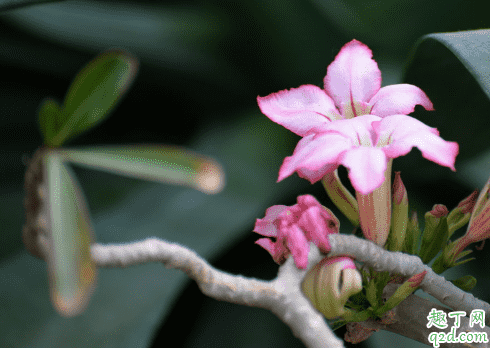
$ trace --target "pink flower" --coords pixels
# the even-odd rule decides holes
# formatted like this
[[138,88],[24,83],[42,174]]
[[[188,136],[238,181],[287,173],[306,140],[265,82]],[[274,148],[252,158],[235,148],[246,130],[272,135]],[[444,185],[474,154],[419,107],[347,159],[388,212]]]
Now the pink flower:
[[303,269],[307,267],[308,263],[309,243],[314,242],[324,254],[330,252],[330,246],[327,235],[333,233],[338,233],[339,227],[339,221],[331,211],[323,206],[312,195],[303,195],[297,197],[297,204],[290,207],[279,205],[272,206],[266,210],[266,216],[262,219],[257,219],[254,230],[255,232],[267,237],[276,238],[275,242],[268,238],[262,238],[256,241],[256,244],[260,245],[270,253],[276,263],[280,264],[284,263],[288,256],[292,254],[297,267]]
[[306,136],[313,128],[317,128],[334,120],[349,119],[361,115],[370,114],[382,117],[399,114],[408,114],[414,111],[415,105],[421,105],[427,110],[433,110],[433,105],[424,92],[418,87],[407,84],[392,85],[381,88],[381,73],[376,63],[372,58],[372,51],[364,44],[356,40],[352,41],[343,46],[333,62],[327,67],[327,74],[324,79],[324,89],[311,85],[303,85],[298,88],[294,88],[273,93],[265,97],[257,97],[258,104],[262,112],[273,121],[301,136]]
[[405,115],[395,115],[384,118],[372,115],[366,115],[338,122],[333,122],[313,128],[312,132],[299,141],[292,156],[286,157],[280,169],[278,182],[296,172],[299,176],[308,180],[313,184],[321,179],[326,173],[334,171],[340,164],[348,168],[350,180],[355,190],[364,195],[372,192],[382,184],[385,178],[387,163],[390,159],[405,155],[415,146],[422,152],[423,157],[441,165],[449,167],[454,171],[455,158],[459,150],[458,144],[454,142],[448,142],[439,137],[439,133],[436,128],[432,128],[413,118]]

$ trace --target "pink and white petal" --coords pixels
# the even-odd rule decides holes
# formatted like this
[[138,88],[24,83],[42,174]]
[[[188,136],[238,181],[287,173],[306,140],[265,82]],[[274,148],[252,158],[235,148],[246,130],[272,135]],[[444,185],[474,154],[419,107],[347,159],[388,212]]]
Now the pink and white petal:
[[425,93],[418,87],[408,84],[398,84],[383,87],[377,92],[369,102],[372,107],[371,114],[383,117],[398,114],[408,114],[413,112],[416,105],[421,105],[428,111],[434,110],[432,103]]
[[459,145],[455,142],[446,141],[431,132],[427,131],[425,132],[411,133],[401,138],[396,138],[388,145],[382,148],[387,157],[394,158],[405,155],[410,152],[413,147],[417,147],[422,153],[423,157],[440,165],[448,167],[455,172],[455,159],[459,151]]
[[349,178],[355,190],[364,195],[371,193],[382,184],[385,178],[384,173],[387,166],[387,159],[385,154],[381,149],[373,147],[365,147],[361,146],[345,152],[342,160],[342,164],[349,169]]
[[450,168],[455,171],[454,163],[459,150],[458,144],[454,142],[448,142],[439,137],[439,133],[437,129],[428,126],[418,120],[406,115],[394,115],[385,118],[378,122],[372,122],[373,128],[378,135],[377,146],[381,146],[387,157],[394,158],[405,155],[415,146],[422,152],[423,157],[436,163]]
[[380,122],[376,121],[371,123],[373,129],[376,134],[376,145],[379,147],[389,144],[397,139],[402,139],[414,133],[417,134],[422,133],[424,134],[428,132],[438,137],[439,133],[437,129],[428,126],[422,122],[412,117],[405,115],[391,115],[393,116],[382,118]]
[[265,217],[261,219],[256,219],[255,227],[253,231],[260,234],[264,236],[273,237],[277,237],[277,229],[274,222],[283,211],[289,207],[282,205],[276,205],[269,207],[266,211]]
[[262,112],[273,121],[283,126],[289,130],[301,136],[305,136],[312,127],[318,127],[333,120],[340,119],[340,115],[335,106],[333,101],[323,90],[316,86],[312,85],[303,85],[298,88],[293,88],[290,90],[283,90],[264,97],[257,97],[257,102]]
[[302,230],[296,225],[292,225],[288,230],[286,240],[287,246],[293,256],[296,266],[301,269],[305,269],[308,264],[309,244]]
[[327,237],[330,231],[327,225],[327,221],[323,218],[322,213],[323,208],[317,207],[309,207],[304,213],[301,217],[298,223],[301,228],[303,229],[308,240],[314,242],[319,248],[323,253],[328,253],[331,248],[329,241]]
[[297,197],[297,204],[300,208],[305,209],[309,208],[310,207],[323,207],[318,201],[315,197],[309,194],[305,194]]
[[324,79],[324,88],[328,94],[333,98],[336,106],[340,107],[343,103],[359,101],[365,102],[369,102],[373,96],[377,93],[381,86],[381,73],[376,62],[372,58],[372,51],[364,44],[356,40],[353,40],[343,46],[333,62],[327,67],[327,74]]
[[352,147],[351,140],[339,134],[333,133],[325,133],[321,134],[310,134],[299,141],[292,156],[286,157],[281,166],[279,172],[278,182],[289,176],[294,172],[297,171],[300,177],[307,179],[313,183],[321,179],[326,172],[334,170],[338,165],[339,156],[346,150]]
[[261,238],[254,242],[259,245],[270,253],[274,260],[279,259],[281,258],[280,253],[276,248],[275,243],[273,242],[268,238]]
[[349,257],[345,256],[336,256],[338,257],[334,257],[328,258],[324,264],[329,265],[337,263],[341,263],[342,267],[341,265],[342,270],[347,269],[357,269],[355,264],[353,260]]
[[383,120],[379,117],[374,115],[363,115],[350,119],[343,120],[340,122],[332,122],[323,126],[321,129],[315,129],[314,133],[337,133],[342,135],[347,138],[351,139],[353,145],[357,145],[372,146],[377,135],[371,125],[373,122]]

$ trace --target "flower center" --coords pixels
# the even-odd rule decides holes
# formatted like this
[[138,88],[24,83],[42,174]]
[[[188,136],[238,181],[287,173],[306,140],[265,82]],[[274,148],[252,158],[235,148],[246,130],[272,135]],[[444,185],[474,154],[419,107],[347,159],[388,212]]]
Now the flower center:
[[352,101],[354,102],[348,101],[350,102],[342,103],[341,108],[342,115],[344,119],[350,119],[359,116],[369,114],[371,110],[372,106],[371,106],[367,103],[359,101]]

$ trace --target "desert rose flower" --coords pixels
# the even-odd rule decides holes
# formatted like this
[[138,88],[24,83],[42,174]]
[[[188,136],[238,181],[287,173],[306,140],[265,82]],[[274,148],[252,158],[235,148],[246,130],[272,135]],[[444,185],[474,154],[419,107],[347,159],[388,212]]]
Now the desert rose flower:
[[352,41],[343,46],[333,62],[327,67],[327,74],[324,79],[324,89],[311,85],[303,85],[297,88],[277,92],[264,97],[258,97],[257,101],[262,113],[278,124],[301,136],[305,136],[312,130],[332,121],[347,119],[362,115],[370,114],[382,117],[399,114],[408,114],[414,111],[415,105],[421,105],[427,110],[433,110],[433,105],[424,92],[418,87],[408,84],[400,84],[381,87],[381,73],[376,62],[372,58],[372,51],[364,44],[356,40]]
[[[271,207],[266,210],[266,216],[262,219],[257,219],[255,225],[254,232],[258,233],[269,238],[263,238],[256,241],[256,243],[268,251],[271,255],[276,263],[280,264],[284,263],[288,256],[292,254],[297,267],[304,270],[308,264],[309,243],[312,242],[319,247],[321,252],[326,253],[330,252],[330,245],[327,236],[333,233],[338,233],[339,229],[339,221],[331,211],[323,206],[312,195],[302,195],[297,198],[298,203],[290,207],[282,205],[276,205]],[[268,239],[275,238],[275,241]]]
[[389,232],[391,209],[391,189],[390,180],[392,159],[407,154],[413,147],[417,147],[425,158],[454,170],[455,158],[459,150],[458,143],[446,141],[439,137],[438,131],[409,116],[403,115],[395,115],[384,118],[372,115],[364,115],[351,119],[322,125],[300,140],[292,156],[286,157],[279,171],[278,182],[296,172],[299,176],[308,180],[313,184],[342,165],[348,168],[350,181],[357,193],[361,226],[365,237],[383,246]]

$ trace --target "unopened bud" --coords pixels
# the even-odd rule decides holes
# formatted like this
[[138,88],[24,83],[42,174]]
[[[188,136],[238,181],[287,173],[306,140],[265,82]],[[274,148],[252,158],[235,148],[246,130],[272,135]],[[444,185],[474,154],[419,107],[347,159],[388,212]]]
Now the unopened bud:
[[478,194],[478,190],[473,191],[470,195],[460,202],[456,208],[452,210],[448,216],[448,227],[450,236],[457,230],[469,222],[471,214],[475,205],[477,196]]
[[434,205],[432,210],[427,214],[429,214],[436,218],[440,218],[448,215],[449,213],[449,212],[446,206],[441,204],[438,204]]
[[401,179],[400,172],[395,172],[395,177],[393,187],[393,202],[391,226],[391,231],[389,237],[389,250],[398,251],[402,250],[404,241],[405,239],[408,222],[408,198],[406,189]]
[[455,280],[451,280],[452,283],[459,288],[466,292],[470,291],[476,286],[477,280],[476,278],[470,275],[467,275]]
[[400,286],[391,297],[387,300],[383,306],[376,310],[376,315],[379,316],[385,312],[390,310],[398,305],[418,288],[424,279],[428,271],[424,271],[411,277]]
[[443,205],[437,204],[439,205],[434,205],[433,209],[425,214],[425,226],[422,239],[422,243],[420,252],[420,256],[423,262],[427,263],[433,259],[443,248],[446,244],[449,238],[449,233],[447,221],[448,209]]
[[326,318],[330,319],[342,316],[345,312],[344,306],[350,296],[354,295],[362,290],[362,278],[352,259],[343,255],[338,257],[326,257],[307,272],[302,283],[302,291],[316,309],[322,313]]
[[412,211],[411,216],[408,222],[404,244],[402,251],[415,255],[417,252],[418,243],[421,232],[419,226],[418,219],[416,211]]

